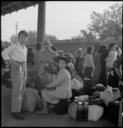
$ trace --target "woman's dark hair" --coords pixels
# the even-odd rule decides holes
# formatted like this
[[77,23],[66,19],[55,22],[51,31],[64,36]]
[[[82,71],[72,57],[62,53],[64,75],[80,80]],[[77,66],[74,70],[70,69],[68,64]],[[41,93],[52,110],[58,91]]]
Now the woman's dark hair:
[[22,34],[26,36],[27,37],[28,37],[28,33],[24,30],[22,30],[18,33],[18,37]]
[[93,48],[94,47],[91,46],[87,47],[86,53],[87,53],[91,54],[93,50]]
[[106,53],[107,51],[107,46],[105,45],[101,45],[99,48],[98,52],[102,54]]
[[66,69],[71,75],[71,70],[70,69],[67,65],[67,62],[63,59],[59,59],[58,63],[57,61],[57,66],[58,72],[60,70],[58,64],[59,61],[62,60],[66,63]]
[[115,43],[110,43],[108,47],[108,50],[110,50],[117,44]]
[[107,55],[105,56],[108,56],[108,54],[112,48],[117,44],[115,43],[110,43],[108,46]]
[[65,59],[60,58],[57,62],[57,64],[58,72],[60,70],[58,64],[60,60],[64,61],[66,64],[66,68],[67,66],[67,61],[66,63]]

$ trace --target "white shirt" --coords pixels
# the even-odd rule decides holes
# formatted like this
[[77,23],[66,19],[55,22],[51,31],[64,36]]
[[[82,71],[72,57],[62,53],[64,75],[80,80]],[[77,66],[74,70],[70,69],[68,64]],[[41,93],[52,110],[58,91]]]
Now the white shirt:
[[2,56],[4,60],[7,60],[11,58],[16,61],[23,62],[23,61],[26,62],[27,60],[27,49],[25,45],[24,44],[24,48],[19,42],[15,44],[13,44],[4,50],[2,52]]
[[95,66],[93,60],[92,55],[88,54],[86,54],[84,58],[84,67],[93,67],[91,68],[95,69]]
[[111,67],[112,68],[114,63],[117,58],[117,51],[110,51],[108,56],[105,61],[106,61],[106,65],[107,67]]

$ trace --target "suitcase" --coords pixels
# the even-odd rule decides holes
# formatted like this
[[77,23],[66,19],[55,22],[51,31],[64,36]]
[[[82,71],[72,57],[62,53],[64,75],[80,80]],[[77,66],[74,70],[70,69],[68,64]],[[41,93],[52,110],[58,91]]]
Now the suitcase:
[[122,116],[123,111],[122,113],[123,107],[123,101],[122,98],[120,102],[119,115],[118,126],[121,127],[122,127],[122,122],[123,114]]
[[114,102],[110,102],[107,108],[107,114],[106,112],[107,119],[111,122],[116,125],[118,125],[119,113],[120,101],[112,101]]
[[88,102],[72,102],[68,109],[68,113],[71,118],[77,121],[81,121],[89,119],[88,118]]

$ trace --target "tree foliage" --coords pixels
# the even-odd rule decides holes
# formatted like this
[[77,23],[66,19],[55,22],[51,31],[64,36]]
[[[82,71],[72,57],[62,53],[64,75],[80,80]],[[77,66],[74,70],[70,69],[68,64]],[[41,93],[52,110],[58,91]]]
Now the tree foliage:
[[116,3],[116,4],[113,5],[108,8],[110,9],[103,11],[105,12],[101,14],[94,11],[92,12],[91,16],[91,20],[92,20],[91,24],[90,24],[88,29],[93,32],[97,34],[98,34],[99,38],[102,40],[107,38],[108,37],[113,37],[117,40],[119,37],[120,36],[122,35],[122,5]]
[[36,44],[37,40],[37,32],[35,31],[29,31],[28,34],[28,39],[26,43],[29,44]]
[[87,39],[91,40],[92,39],[96,39],[96,37],[91,31],[87,32],[86,30],[80,30],[80,31],[82,35],[82,39]]
[[57,36],[45,34],[44,39],[44,40],[48,40],[52,42],[57,41],[55,40],[59,40],[55,37]]

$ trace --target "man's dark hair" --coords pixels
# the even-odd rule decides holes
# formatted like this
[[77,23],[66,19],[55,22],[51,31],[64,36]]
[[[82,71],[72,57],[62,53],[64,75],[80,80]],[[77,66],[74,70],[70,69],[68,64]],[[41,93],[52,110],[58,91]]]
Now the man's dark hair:
[[93,49],[93,47],[92,46],[88,46],[87,49],[87,51],[86,52],[90,54],[92,53]]
[[25,30],[21,30],[18,34],[18,37],[22,34],[26,36],[27,38],[28,34]]

